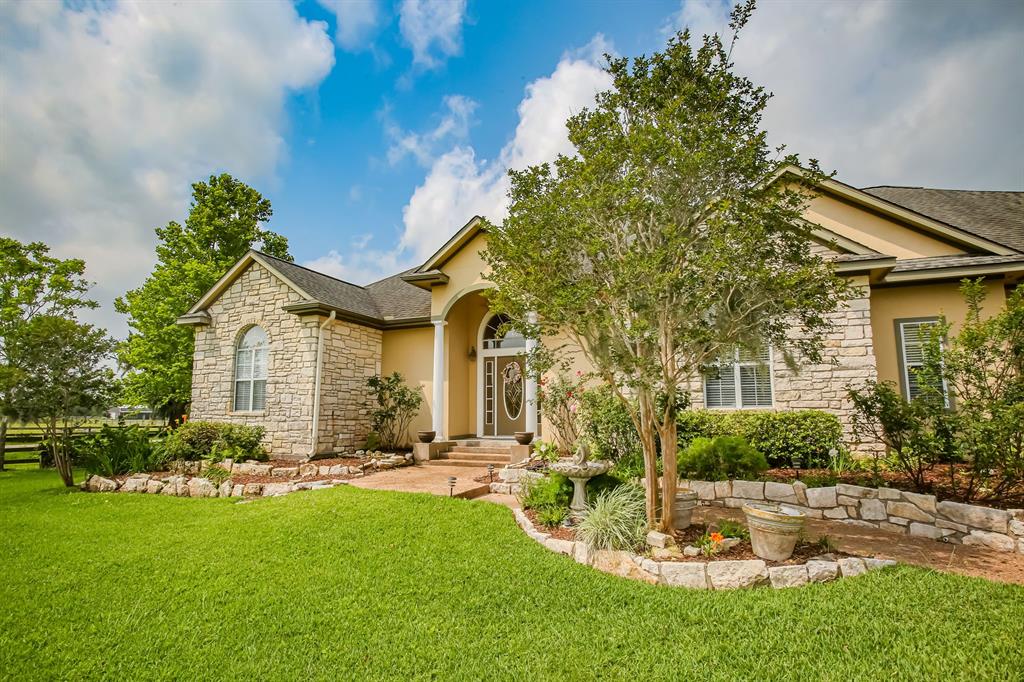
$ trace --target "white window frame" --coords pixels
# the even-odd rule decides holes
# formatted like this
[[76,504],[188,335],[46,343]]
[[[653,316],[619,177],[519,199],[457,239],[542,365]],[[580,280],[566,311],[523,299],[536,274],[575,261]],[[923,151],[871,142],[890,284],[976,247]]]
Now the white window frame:
[[[232,412],[264,412],[266,407],[267,387],[267,376],[269,372],[269,339],[265,330],[255,324],[247,328],[239,337],[235,347],[235,351],[232,394]],[[247,337],[255,328],[262,332],[264,338],[263,342],[248,347],[244,347]],[[244,404],[240,404],[238,389],[240,384],[248,384],[248,399]],[[260,381],[263,385],[263,405],[255,405],[256,386]],[[240,373],[243,366],[242,360],[248,358],[249,376],[240,378]],[[257,355],[262,356],[261,372],[257,372]]]
[[[702,375],[704,404],[706,409],[719,410],[746,410],[769,409],[774,408],[774,376],[773,353],[772,346],[767,347],[767,361],[751,360],[744,361],[740,359],[740,353],[739,348],[733,352],[733,361],[728,363],[716,362],[714,367],[730,366],[733,368],[734,400],[734,405],[709,406],[708,395],[708,374]],[[740,367],[763,367],[767,368],[768,378],[769,404],[743,405],[742,381]]]
[[[923,356],[924,340],[921,334],[921,326],[938,324],[941,319],[937,316],[925,317],[899,319],[895,320],[896,330],[896,340],[900,363],[901,394],[908,401],[912,400],[910,393],[910,371],[912,367],[923,367]],[[922,362],[910,364],[907,358],[907,346],[905,328],[909,325],[916,325],[918,329],[918,337],[921,348]],[[941,380],[944,403],[944,407],[950,407],[950,401],[948,383],[944,375]],[[942,350],[940,345],[940,355]]]

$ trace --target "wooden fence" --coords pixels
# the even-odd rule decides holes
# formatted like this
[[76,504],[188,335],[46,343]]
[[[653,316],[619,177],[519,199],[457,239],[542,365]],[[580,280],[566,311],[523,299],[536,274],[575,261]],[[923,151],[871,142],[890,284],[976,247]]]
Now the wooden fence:
[[[45,430],[40,427],[18,426],[11,426],[8,431],[6,439],[5,456],[5,464],[39,463],[44,446],[44,441],[46,437]],[[92,424],[80,426],[72,429],[72,437],[76,438],[96,433],[104,426],[122,427],[121,424]],[[124,424],[123,427],[136,426],[144,430],[151,436],[155,435],[165,428],[163,424],[148,422],[138,424]],[[16,459],[10,455],[22,455]],[[26,459],[25,455],[33,455]]]

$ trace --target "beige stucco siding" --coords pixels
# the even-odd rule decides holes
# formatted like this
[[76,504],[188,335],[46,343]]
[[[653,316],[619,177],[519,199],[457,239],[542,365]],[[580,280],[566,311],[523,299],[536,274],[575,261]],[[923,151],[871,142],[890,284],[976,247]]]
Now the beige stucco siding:
[[487,248],[487,236],[481,233],[476,236],[451,258],[440,267],[449,278],[447,285],[433,287],[432,292],[431,314],[433,318],[438,318],[448,311],[453,303],[468,292],[492,286],[482,274],[489,269],[479,254]]
[[880,253],[903,259],[959,254],[964,253],[962,249],[851,204],[827,195],[820,195],[812,199],[804,214],[806,219]]
[[432,369],[433,365],[433,326],[408,329],[388,330],[383,333],[382,354],[382,374],[387,376],[396,371],[401,373],[407,385],[418,391],[424,398],[422,407],[410,426],[409,441],[414,441],[416,431],[432,429],[432,408],[430,403],[433,389]]
[[[953,334],[957,334],[966,314],[966,307],[957,282],[921,285],[875,288],[871,294],[871,322],[879,379],[900,385],[898,354],[895,326],[895,320],[910,318],[935,317],[944,314],[953,325]],[[992,281],[986,283],[987,295],[983,310],[985,316],[992,316],[1005,306],[1005,290],[1002,282]]]

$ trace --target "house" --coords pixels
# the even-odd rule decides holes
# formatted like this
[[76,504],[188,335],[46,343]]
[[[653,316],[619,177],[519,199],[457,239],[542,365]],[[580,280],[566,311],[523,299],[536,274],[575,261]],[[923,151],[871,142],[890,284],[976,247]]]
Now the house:
[[[411,428],[437,431],[437,441],[462,437],[507,437],[518,431],[545,432],[538,420],[535,382],[523,372],[522,355],[533,342],[513,332],[500,337],[501,319],[490,312],[483,293],[490,287],[480,253],[487,248],[487,235],[474,217],[421,266],[362,287],[252,250],[178,321],[196,330],[191,418],[262,424],[267,429],[267,445],[274,457],[298,459],[361,448],[370,427],[365,379],[373,374],[398,371],[425,395],[424,407]],[[913,368],[920,362],[921,328],[944,313],[955,325],[966,313],[957,285],[962,278],[984,277],[988,293],[986,311],[997,311],[1024,274],[1024,192],[989,192],[882,186],[859,189],[832,179],[823,182],[804,214],[813,228],[815,248],[834,261],[836,270],[857,285],[860,294],[838,313],[838,331],[827,340],[827,355],[838,360],[790,371],[769,348],[758,357],[736,357],[714,376],[694,377],[689,388],[694,406],[715,409],[823,409],[838,415],[852,444],[851,407],[846,388],[873,379],[893,381],[907,396],[916,393]]]

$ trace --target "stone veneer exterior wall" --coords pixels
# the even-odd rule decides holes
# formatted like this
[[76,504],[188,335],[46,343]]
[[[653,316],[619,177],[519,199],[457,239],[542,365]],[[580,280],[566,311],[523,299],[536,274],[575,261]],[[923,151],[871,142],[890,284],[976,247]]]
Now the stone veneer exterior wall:
[[[191,418],[260,425],[266,429],[265,445],[274,458],[303,459],[310,454],[317,339],[322,316],[299,317],[281,310],[283,306],[303,301],[301,296],[257,262],[252,264],[208,309],[212,323],[196,327]],[[365,378],[380,371],[381,331],[337,320],[326,328],[321,387],[321,417],[316,449],[318,454],[353,450],[361,445],[370,429]],[[263,327],[269,339],[266,410],[257,412],[234,412],[233,407],[235,345],[243,332],[253,324]]]
[[[866,382],[878,378],[872,339],[870,292],[866,278],[860,277],[851,279],[858,292],[843,309],[831,314],[836,326],[834,332],[825,339],[823,363],[799,366],[795,372],[787,367],[780,352],[773,352],[772,368],[773,407],[759,409],[783,411],[805,409],[820,409],[837,415],[843,427],[844,441],[851,449],[867,452],[881,448],[880,444],[869,442],[858,442],[854,434],[852,420],[853,406],[847,394],[848,387],[862,387]],[[693,407],[704,408],[703,382],[699,377],[689,381],[688,388]]]

